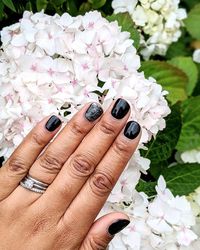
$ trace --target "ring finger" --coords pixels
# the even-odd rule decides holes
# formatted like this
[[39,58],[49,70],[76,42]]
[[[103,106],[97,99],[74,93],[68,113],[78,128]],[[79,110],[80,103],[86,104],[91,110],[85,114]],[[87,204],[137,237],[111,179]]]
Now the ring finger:
[[[48,185],[51,184],[54,179],[61,169],[64,163],[77,147],[86,134],[90,131],[97,121],[103,112],[103,111],[99,104],[95,103],[91,103],[86,105],[74,116],[57,136],[52,143],[50,143],[40,157],[36,160],[32,166],[29,171],[29,176],[39,181]],[[22,194],[28,196],[26,200],[27,203],[32,202],[40,197],[39,193],[31,192],[20,185],[15,191],[13,195],[16,196],[13,198],[17,199],[20,198]]]

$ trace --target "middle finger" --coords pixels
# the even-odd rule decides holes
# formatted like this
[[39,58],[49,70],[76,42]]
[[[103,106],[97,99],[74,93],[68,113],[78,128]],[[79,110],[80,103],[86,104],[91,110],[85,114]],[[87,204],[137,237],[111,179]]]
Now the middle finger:
[[125,125],[130,113],[130,105],[126,101],[122,99],[118,99],[106,112],[100,121],[95,126],[85,138],[79,146],[66,162],[54,181],[46,192],[41,198],[41,203],[43,199],[44,206],[54,209],[56,204],[56,210],[64,213],[66,209],[82,187],[91,174],[92,174],[96,167],[112,144],[115,139]]

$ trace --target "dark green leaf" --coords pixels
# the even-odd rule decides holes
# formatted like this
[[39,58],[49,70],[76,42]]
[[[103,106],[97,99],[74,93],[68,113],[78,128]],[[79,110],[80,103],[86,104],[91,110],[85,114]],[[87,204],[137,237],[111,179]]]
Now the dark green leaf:
[[192,37],[196,39],[200,39],[200,30],[199,26],[200,22],[200,4],[196,4],[198,5],[195,5],[189,13],[187,19],[186,18],[184,22],[186,27],[186,28]]
[[36,1],[37,11],[45,10],[48,4],[48,0],[38,0]]
[[179,136],[181,129],[181,119],[180,106],[177,104],[171,108],[171,113],[166,119],[166,127],[164,131],[161,131],[157,134],[156,139],[147,144],[148,149],[147,151],[143,150],[142,153],[143,156],[151,160],[152,164],[157,164],[158,169],[160,167],[158,163],[168,159],[171,155],[178,141]]
[[12,0],[2,0],[2,1],[5,5],[6,6],[13,11],[16,12],[16,10]]
[[187,98],[186,89],[186,84],[187,86],[188,79],[185,73],[181,70],[174,66],[173,66],[166,62],[162,61],[155,61],[151,60],[149,61],[142,62],[142,65],[140,69],[142,72],[143,70],[146,77],[150,77],[151,76],[156,79],[158,83],[162,85],[164,89],[168,91],[170,93],[167,95],[167,99],[174,105],[177,101],[181,101],[186,99]]
[[3,2],[0,2],[0,20],[4,19],[3,18],[4,10],[4,6]]
[[67,0],[67,9],[66,10],[70,15],[75,16],[77,15],[78,11],[76,3],[76,1],[72,0]]
[[[200,186],[200,164],[178,164],[174,166],[166,169],[165,168],[163,172],[162,173],[167,185],[167,189],[168,187],[174,195],[187,195],[194,191],[196,188]],[[155,187],[157,184],[157,182],[146,182],[142,180],[140,180],[140,181],[136,188],[139,192],[145,192],[147,195],[152,196],[156,194]]]
[[93,8],[96,9],[98,9],[105,5],[106,1],[107,0],[89,0],[89,3],[91,3]]
[[148,194],[148,197],[154,196],[156,194],[155,185],[156,187],[156,182],[146,182],[142,180],[140,180],[136,187],[136,190],[139,192],[144,192],[147,196]]
[[169,63],[177,67],[183,71],[187,76],[189,81],[188,82],[186,88],[187,86],[187,91],[188,95],[191,95],[196,85],[198,78],[198,70],[196,65],[191,57],[175,57],[170,60]]
[[82,3],[79,9],[79,11],[82,15],[83,14],[88,11],[92,9],[92,7],[90,3],[89,2],[85,2],[83,3]]
[[134,47],[138,49],[139,47],[140,40],[140,36],[139,33],[135,27],[135,26],[132,19],[128,13],[118,13],[120,14],[115,14],[105,17],[111,22],[116,20],[121,28],[122,26],[122,31],[128,31],[130,33],[131,37],[131,38],[134,42]]
[[178,164],[163,171],[162,174],[166,180],[167,186],[172,192],[175,195],[187,195],[192,192],[198,187],[200,186],[200,164]]
[[176,148],[180,151],[183,152],[189,150],[200,148],[200,96],[196,96],[189,99],[183,102],[182,107],[182,128],[179,140]]

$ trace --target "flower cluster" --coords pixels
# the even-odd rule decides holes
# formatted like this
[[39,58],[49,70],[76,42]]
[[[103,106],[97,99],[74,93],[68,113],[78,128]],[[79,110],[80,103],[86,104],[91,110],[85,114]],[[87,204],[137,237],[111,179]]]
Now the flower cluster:
[[145,79],[144,74],[137,71],[140,66],[140,59],[132,45],[133,41],[129,39],[130,35],[128,32],[122,32],[116,21],[110,23],[95,11],[82,16],[72,17],[68,14],[49,16],[42,12],[33,14],[29,12],[25,12],[22,19],[17,23],[3,29],[1,33],[2,44],[0,58],[0,102],[1,106],[0,121],[0,154],[7,158],[28,132],[33,125],[43,117],[52,113],[58,113],[64,116],[66,122],[85,103],[91,101],[101,102],[105,109],[113,99],[119,96],[126,98],[132,106],[132,117],[141,124],[143,132],[141,144],[150,140],[152,136],[165,127],[165,117],[170,111],[164,96],[166,94],[153,78]]
[[180,29],[183,24],[182,20],[186,18],[187,15],[185,9],[179,8],[179,0],[113,0],[112,5],[115,13],[125,12],[129,12],[138,30],[141,34],[141,46],[142,48],[141,53],[146,60],[152,55],[158,54],[161,55],[165,55],[168,47],[172,42],[176,42],[181,35],[181,31]]
[[153,200],[149,201],[147,196],[143,193],[138,193],[132,190],[132,194],[131,196],[132,202],[128,203],[123,202],[117,203],[107,202],[101,214],[114,211],[125,211],[131,217],[131,222],[128,227],[123,230],[120,234],[116,235],[110,244],[109,250],[114,250],[118,249],[123,250],[158,249],[175,250],[187,248],[193,241],[197,239],[197,235],[190,229],[195,223],[195,218],[192,213],[190,204],[184,196],[181,197],[177,196],[175,198],[167,187],[164,179],[161,175],[156,188],[157,194]]
[[[193,226],[193,230],[200,238],[200,187],[196,189],[195,192],[191,193],[187,198],[191,205],[193,212],[193,213],[196,218],[196,223],[194,227]],[[186,249],[189,250],[193,250],[200,249],[200,239],[198,238],[199,239],[195,241]]]
[[[105,110],[115,98],[122,97],[129,101],[132,109],[131,118],[140,123],[142,130],[142,137],[138,148],[145,148],[144,144],[156,135],[158,131],[165,128],[165,118],[170,112],[167,102],[164,97],[166,93],[156,82],[153,78],[146,79],[143,73],[138,71],[140,64],[140,59],[133,45],[128,32],[122,32],[116,21],[109,23],[97,11],[87,13],[83,16],[72,17],[68,14],[49,16],[42,12],[33,14],[29,12],[25,12],[22,19],[17,23],[3,29],[1,33],[2,45],[0,53],[0,104],[1,108],[0,117],[0,154],[7,158],[35,124],[45,116],[54,113],[60,114],[66,122],[87,102],[93,101],[100,102]],[[194,223],[189,204],[184,197],[174,197],[166,187],[164,180],[160,178],[157,188],[157,197],[150,202],[145,194],[136,192],[134,188],[140,177],[141,170],[144,174],[149,167],[150,161],[140,156],[139,149],[131,159],[107,201],[103,210],[124,210],[132,219],[130,226],[122,233],[117,236],[110,246],[111,249],[118,249],[117,245],[122,246],[121,250],[126,249],[143,249],[143,245],[149,247],[144,249],[153,249],[153,246],[163,250],[162,246],[180,244],[188,246],[192,240],[196,239],[196,235],[189,229]]]

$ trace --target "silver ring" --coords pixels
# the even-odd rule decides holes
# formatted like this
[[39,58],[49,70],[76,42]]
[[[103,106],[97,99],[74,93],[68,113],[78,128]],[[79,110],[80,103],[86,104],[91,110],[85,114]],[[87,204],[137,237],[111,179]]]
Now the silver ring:
[[37,180],[32,177],[29,175],[28,175],[23,178],[23,179],[20,183],[21,186],[31,191],[38,193],[44,193],[48,187],[48,184],[45,183]]

